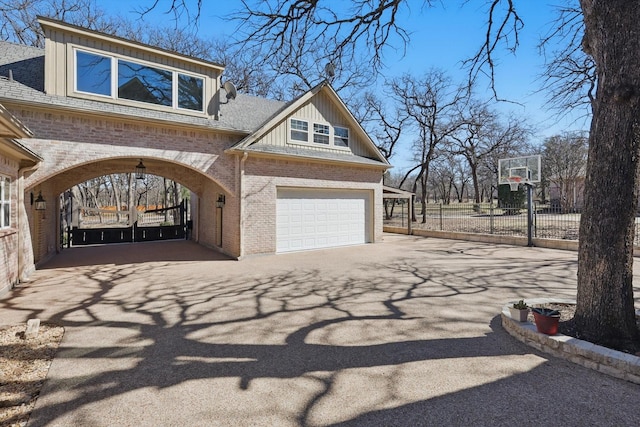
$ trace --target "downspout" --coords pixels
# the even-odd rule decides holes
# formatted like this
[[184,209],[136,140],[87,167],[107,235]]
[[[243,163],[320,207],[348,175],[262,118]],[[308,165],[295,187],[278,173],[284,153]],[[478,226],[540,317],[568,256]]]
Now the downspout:
[[18,278],[19,282],[26,281],[28,275],[25,272],[24,237],[22,231],[22,220],[25,220],[28,224],[28,220],[26,217],[26,209],[24,203],[24,184],[25,174],[34,171],[43,163],[39,161],[35,165],[18,169],[18,189],[17,187],[18,198],[16,206],[19,206],[16,218],[16,227],[18,231]]
[[244,247],[244,240],[245,242],[244,233],[244,214],[243,191],[243,183],[245,171],[245,163],[248,157],[248,152],[244,151],[241,160],[240,158],[239,176],[237,182],[239,187],[237,192],[238,196],[239,212],[239,222],[240,244],[240,248],[239,259],[243,256],[245,252]]

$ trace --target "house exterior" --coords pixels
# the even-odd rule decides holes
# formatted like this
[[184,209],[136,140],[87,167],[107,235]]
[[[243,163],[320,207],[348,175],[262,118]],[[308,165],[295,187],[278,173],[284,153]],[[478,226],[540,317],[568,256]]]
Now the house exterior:
[[42,17],[39,21],[46,35],[45,50],[0,41],[0,104],[32,134],[15,135],[17,142],[43,159],[32,173],[24,178],[22,194],[41,194],[48,203],[46,211],[37,213],[26,203],[23,234],[32,236],[25,248],[36,265],[60,250],[59,195],[84,180],[111,173],[132,172],[141,159],[150,174],[171,178],[192,191],[192,239],[236,258],[257,254],[276,253],[376,242],[382,239],[382,177],[389,164],[329,84],[322,83],[288,104],[242,94],[228,93],[221,81],[224,66]]
[[26,217],[24,211],[25,207],[23,182],[24,176],[36,167],[42,159],[35,153],[17,141],[26,139],[31,136],[31,132],[25,127],[0,104],[0,257],[3,261],[0,265],[0,295],[5,293],[19,282],[21,278],[21,269],[26,275],[34,265],[31,258],[25,259],[24,255],[27,251],[22,250],[30,236],[19,232],[22,220]]
[[562,213],[580,212],[584,205],[584,194],[585,176],[584,173],[579,176],[573,177],[551,177],[548,181],[548,191],[550,204],[553,209]]

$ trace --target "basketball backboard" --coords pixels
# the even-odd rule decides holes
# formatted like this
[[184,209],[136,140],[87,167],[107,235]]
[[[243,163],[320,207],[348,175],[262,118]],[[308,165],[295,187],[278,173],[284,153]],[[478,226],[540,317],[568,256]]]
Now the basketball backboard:
[[530,156],[516,157],[512,158],[500,159],[498,166],[498,184],[509,184],[513,182],[509,177],[519,177],[518,182],[525,183],[539,183],[541,180],[541,155],[532,155]]

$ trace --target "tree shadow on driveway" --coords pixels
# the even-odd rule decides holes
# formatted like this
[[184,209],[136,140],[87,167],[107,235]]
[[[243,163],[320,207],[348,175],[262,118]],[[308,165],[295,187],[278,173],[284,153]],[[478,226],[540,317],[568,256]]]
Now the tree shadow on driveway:
[[[278,268],[268,259],[238,263],[184,263],[181,270],[173,262],[121,263],[54,269],[15,294],[0,301],[0,307],[27,318],[37,316],[65,326],[67,331],[29,425],[292,425],[305,426],[328,425],[503,425],[517,417],[544,423],[637,425],[637,387],[541,354],[516,341],[503,331],[496,315],[504,301],[525,293],[541,295],[573,291],[561,281],[571,277],[571,261],[560,259],[535,260],[518,264],[498,253],[489,259],[477,256],[482,244],[457,255],[434,252],[429,258],[403,250],[401,256],[388,255],[385,263],[373,256],[344,259],[345,267],[312,268],[302,256],[280,259],[295,262]],[[561,282],[547,285],[533,278],[542,275]]]

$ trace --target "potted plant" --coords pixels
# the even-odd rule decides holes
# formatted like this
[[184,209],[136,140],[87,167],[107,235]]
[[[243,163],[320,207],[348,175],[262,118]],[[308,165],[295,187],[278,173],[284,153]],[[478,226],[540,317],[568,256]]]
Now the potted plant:
[[527,320],[529,309],[528,305],[521,299],[510,307],[509,307],[511,318],[520,322],[525,322]]
[[549,335],[553,335],[557,334],[558,330],[558,326],[560,318],[560,312],[556,310],[551,309],[542,307],[536,307],[532,309],[534,317],[535,322],[538,332]]

